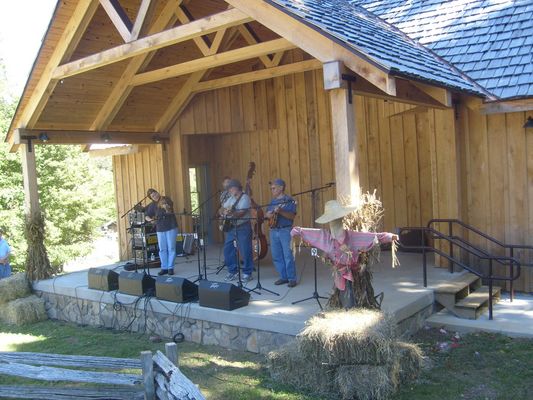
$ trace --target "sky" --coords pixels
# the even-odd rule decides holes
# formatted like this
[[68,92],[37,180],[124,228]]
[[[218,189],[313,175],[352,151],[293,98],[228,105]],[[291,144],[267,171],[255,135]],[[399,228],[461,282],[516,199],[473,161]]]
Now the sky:
[[0,0],[0,58],[5,67],[8,80],[8,89],[11,95],[17,97],[21,95],[27,79],[55,7],[57,0]]

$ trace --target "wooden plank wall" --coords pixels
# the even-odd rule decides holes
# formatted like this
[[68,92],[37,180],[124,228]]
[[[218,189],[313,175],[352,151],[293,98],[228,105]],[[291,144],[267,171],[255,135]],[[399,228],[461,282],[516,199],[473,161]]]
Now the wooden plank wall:
[[[115,180],[115,197],[118,220],[118,229],[120,256],[121,260],[127,259],[131,257],[130,236],[126,231],[129,226],[129,221],[128,216],[121,218],[127,211],[146,196],[146,192],[148,188],[154,188],[158,190],[163,194],[166,194],[165,174],[163,168],[165,156],[161,145],[144,145],[139,147],[139,151],[133,154],[122,156],[113,156],[113,168]],[[144,205],[149,203],[146,199]]]
[[[463,155],[461,159],[461,169],[467,172],[461,180],[462,204],[463,220],[505,243],[533,245],[533,134],[522,127],[528,115],[523,112],[502,114],[482,115],[463,106],[461,110],[461,122],[466,133],[462,140]],[[521,278],[515,286],[519,290],[533,291],[533,268],[523,268]],[[472,236],[471,240],[497,251],[499,246],[492,246],[483,240]],[[525,256],[533,263],[533,251]]]

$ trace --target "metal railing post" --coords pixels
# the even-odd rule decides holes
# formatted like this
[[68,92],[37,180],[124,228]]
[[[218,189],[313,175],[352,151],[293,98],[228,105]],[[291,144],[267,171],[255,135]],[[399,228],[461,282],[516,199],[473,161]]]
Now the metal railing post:
[[493,288],[493,281],[492,277],[493,277],[492,259],[493,258],[489,259],[489,320],[493,320],[493,298],[492,294]]
[[511,257],[510,266],[510,302],[513,302],[514,294],[514,282],[513,278],[514,274],[514,260],[513,262],[514,254],[514,249],[512,246],[510,249],[510,259]]
[[450,256],[449,263],[449,272],[452,273],[454,272],[454,260],[453,262],[454,257],[453,254],[454,252],[452,240],[453,226],[453,221],[448,221],[449,232],[448,236],[450,240],[449,243],[449,252]]
[[422,246],[423,264],[423,281],[424,287],[427,287],[427,259],[426,255],[425,238],[426,233],[425,228],[422,232],[421,238],[422,242]]

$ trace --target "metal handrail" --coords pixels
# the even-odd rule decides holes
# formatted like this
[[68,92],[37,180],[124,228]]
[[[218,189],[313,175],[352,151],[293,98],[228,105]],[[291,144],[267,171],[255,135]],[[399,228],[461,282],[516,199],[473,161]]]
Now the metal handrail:
[[[533,246],[524,245],[506,244],[472,226],[458,219],[432,219],[428,222],[427,227],[431,227],[432,224],[437,223],[448,223],[448,233],[450,237],[454,237],[453,232],[453,224],[457,224],[464,228],[505,249],[509,249],[509,256],[514,259],[515,254],[515,250],[533,250]],[[514,280],[510,280],[510,301],[512,302],[514,298]],[[510,269],[509,273],[512,277],[514,267],[512,263],[509,263]],[[529,263],[521,263],[521,266],[533,267],[533,262]],[[453,257],[453,244],[450,247],[450,253]],[[453,270],[453,263],[451,260],[450,263],[449,269]]]
[[[453,273],[453,266],[455,264],[475,275],[481,278],[489,281],[489,319],[493,320],[493,297],[492,292],[494,280],[503,281],[509,281],[512,286],[513,281],[519,278],[521,271],[521,263],[513,257],[501,256],[493,255],[469,242],[462,238],[445,234],[431,227],[431,220],[427,227],[408,227],[400,228],[398,233],[400,234],[405,231],[421,231],[422,233],[420,245],[416,246],[400,244],[405,249],[422,250],[423,258],[423,273],[424,287],[427,287],[427,252],[433,252],[447,259],[450,263],[450,272]],[[489,271],[488,275],[483,274],[457,259],[453,255],[453,247],[454,245],[475,256],[481,259],[488,260],[489,266]],[[432,246],[426,245],[426,238],[427,234],[431,234],[433,238],[447,241],[450,245],[450,255]],[[493,274],[493,262],[495,261],[503,265],[510,265],[510,272],[509,276],[501,276]],[[514,269],[516,264],[516,274]],[[448,220],[440,222],[448,222]]]

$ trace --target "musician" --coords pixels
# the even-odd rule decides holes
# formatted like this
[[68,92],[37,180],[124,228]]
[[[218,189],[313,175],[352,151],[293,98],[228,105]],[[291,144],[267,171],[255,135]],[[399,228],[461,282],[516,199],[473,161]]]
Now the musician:
[[252,229],[250,221],[250,214],[251,200],[249,196],[243,192],[241,183],[237,180],[231,178],[227,184],[227,188],[230,195],[223,205],[224,209],[224,215],[231,223],[231,228],[226,233],[224,245],[224,258],[229,271],[224,281],[232,281],[236,280],[239,266],[237,260],[236,250],[234,246],[234,241],[237,241],[240,256],[244,260],[242,280],[246,282],[252,280],[253,261],[252,248]]
[[278,178],[270,182],[270,186],[273,198],[267,208],[267,212],[265,215],[270,221],[270,245],[273,262],[280,277],[273,283],[276,285],[288,284],[291,288],[297,285],[296,272],[294,257],[290,247],[291,237],[290,233],[296,213],[296,204],[293,198],[285,193],[286,184],[283,180]]
[[178,227],[176,217],[173,208],[173,201],[168,197],[162,196],[154,189],[149,189],[147,195],[151,198],[152,202],[147,207],[145,211],[145,218],[147,222],[155,223],[159,249],[159,254],[161,265],[161,270],[157,275],[163,275],[167,274],[174,275],[174,264],[176,256],[176,240],[178,232]]

